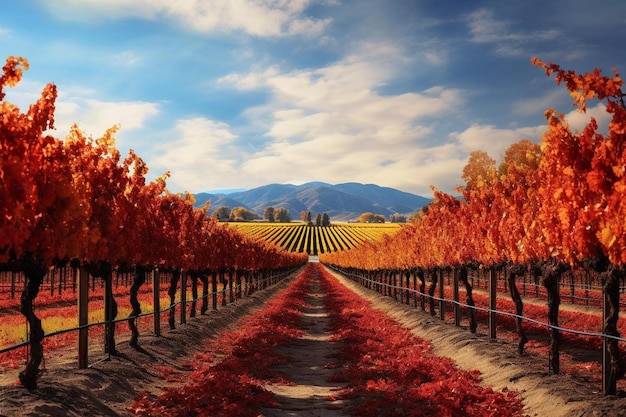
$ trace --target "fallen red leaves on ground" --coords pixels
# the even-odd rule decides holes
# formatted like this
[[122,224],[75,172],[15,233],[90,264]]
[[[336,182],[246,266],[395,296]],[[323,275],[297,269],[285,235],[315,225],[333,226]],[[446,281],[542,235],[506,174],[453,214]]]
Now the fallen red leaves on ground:
[[350,408],[351,415],[363,417],[386,416],[519,416],[523,415],[521,400],[516,393],[506,390],[499,392],[480,385],[480,375],[478,371],[467,372],[457,369],[451,359],[434,355],[429,342],[412,335],[410,331],[380,311],[372,308],[369,303],[341,284],[324,270],[322,286],[327,294],[327,308],[333,321],[335,330],[334,341],[341,346],[337,364],[330,365],[340,369],[334,379],[350,383],[341,393],[341,397],[354,400],[355,405]]
[[196,369],[187,376],[179,375],[174,378],[167,370],[162,371],[165,379],[189,382],[179,387],[169,388],[159,394],[144,392],[128,410],[138,416],[202,416],[257,417],[261,407],[277,406],[273,394],[262,387],[267,384],[278,382],[287,383],[272,367],[290,359],[276,353],[276,347],[302,335],[302,309],[305,305],[304,299],[313,278],[321,277],[322,287],[326,293],[326,306],[333,324],[333,343],[337,344],[338,358],[327,367],[337,369],[334,380],[347,382],[348,386],[335,397],[351,400],[344,411],[356,416],[491,416],[498,417],[523,415],[521,401],[516,393],[505,390],[501,393],[480,385],[479,371],[469,372],[458,370],[451,359],[434,356],[429,342],[414,336],[406,329],[383,313],[372,308],[369,303],[339,283],[318,264],[309,264],[290,286],[276,297],[263,309],[239,322],[236,329],[222,332],[218,338],[208,343],[205,351],[195,356],[192,366]]
[[302,335],[301,324],[301,309],[305,304],[303,300],[310,281],[311,267],[307,267],[289,287],[280,293],[261,310],[239,322],[236,329],[223,331],[216,340],[208,342],[205,351],[195,356],[192,364],[195,368],[186,379],[189,383],[177,388],[169,388],[157,396],[147,392],[140,396],[129,409],[133,414],[146,417],[151,416],[173,417],[177,416],[236,417],[258,417],[260,407],[277,406],[272,393],[263,388],[264,384],[282,380],[281,376],[269,368],[282,363],[289,359],[276,353],[276,347]]

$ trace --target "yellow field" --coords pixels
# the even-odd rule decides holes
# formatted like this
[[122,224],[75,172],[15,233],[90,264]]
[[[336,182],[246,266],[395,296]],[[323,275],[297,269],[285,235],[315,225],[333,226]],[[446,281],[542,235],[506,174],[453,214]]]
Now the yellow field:
[[230,222],[228,225],[253,238],[267,241],[292,252],[308,253],[312,255],[350,249],[364,241],[381,239],[384,234],[393,235],[403,226],[398,223],[386,223],[382,224],[368,223],[333,223],[330,227],[308,226],[301,222],[287,223]]

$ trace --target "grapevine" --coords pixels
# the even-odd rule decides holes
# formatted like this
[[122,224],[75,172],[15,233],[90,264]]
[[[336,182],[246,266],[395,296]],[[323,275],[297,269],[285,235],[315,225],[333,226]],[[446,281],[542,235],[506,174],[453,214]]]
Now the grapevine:
[[[610,77],[603,76],[600,70],[584,74],[564,70],[554,63],[547,64],[534,57],[531,63],[544,69],[546,73],[568,89],[579,111],[585,112],[589,100],[598,99],[612,118],[607,126],[600,127],[593,117],[581,132],[571,130],[564,116],[553,109],[546,110],[547,128],[540,146],[524,139],[507,149],[503,163],[496,168],[495,161],[482,151],[474,151],[462,174],[467,185],[457,188],[464,198],[460,199],[433,188],[434,199],[410,225],[387,240],[362,244],[353,250],[320,255],[320,261],[340,267],[371,271],[383,276],[382,270],[404,270],[419,277],[424,291],[425,277],[430,277],[431,284],[430,295],[434,294],[439,268],[454,268],[462,272],[467,268],[506,269],[516,312],[521,316],[523,305],[515,284],[515,277],[525,274],[535,275],[548,292],[550,324],[558,325],[559,294],[554,282],[563,274],[582,269],[590,269],[603,277],[605,293],[609,302],[608,314],[603,331],[606,335],[619,336],[616,325],[619,308],[619,282],[623,281],[626,258],[626,228],[623,220],[626,216],[626,112],[623,104],[622,81],[617,71]],[[616,339],[612,339],[606,348],[611,359],[613,380],[608,384],[607,393],[614,393],[615,380],[625,374]],[[551,370],[559,373],[558,357],[560,334],[551,330]],[[527,338],[519,321],[518,326],[519,341],[518,350],[522,355]]]
[[[117,306],[112,294],[111,282],[113,269],[134,269],[136,276],[131,293],[132,317],[140,314],[141,308],[136,296],[144,280],[145,272],[152,269],[196,271],[206,275],[215,270],[239,269],[253,271],[294,267],[306,261],[306,255],[282,252],[276,247],[248,239],[238,232],[223,227],[207,216],[208,207],[195,209],[193,196],[188,193],[174,195],[166,189],[167,173],[150,183],[145,180],[149,169],[142,159],[132,151],[124,158],[114,145],[117,126],[110,127],[99,139],[88,136],[75,124],[63,141],[48,134],[54,127],[54,114],[57,92],[54,84],[48,84],[43,90],[39,99],[24,113],[6,100],[4,89],[18,84],[28,66],[27,59],[9,56],[0,76],[0,147],[3,157],[0,161],[0,263],[24,271],[27,283],[22,295],[21,310],[30,325],[31,354],[25,370],[20,374],[21,384],[30,389],[36,389],[39,365],[43,357],[41,322],[32,309],[44,276],[51,265],[82,264],[93,276],[102,278],[105,283],[105,319],[107,323],[105,349],[109,354],[116,354],[114,335]],[[133,345],[138,344],[134,332]]]

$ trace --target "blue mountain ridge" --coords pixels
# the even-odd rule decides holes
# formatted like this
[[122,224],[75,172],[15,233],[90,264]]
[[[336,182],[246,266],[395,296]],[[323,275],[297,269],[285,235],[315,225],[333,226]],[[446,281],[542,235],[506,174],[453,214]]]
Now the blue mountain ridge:
[[355,221],[362,213],[369,212],[382,215],[386,218],[397,213],[408,217],[426,205],[430,203],[431,199],[388,187],[383,187],[373,184],[364,184],[353,182],[338,184],[334,185],[322,182],[311,182],[300,185],[284,184],[270,184],[248,190],[229,193],[195,193],[196,206],[201,206],[208,201],[210,202],[209,214],[219,207],[226,206],[230,208],[244,207],[262,217],[264,210],[268,207],[278,208],[283,207],[289,210],[292,219],[298,220],[302,211],[309,210],[313,215],[327,213],[332,221]]

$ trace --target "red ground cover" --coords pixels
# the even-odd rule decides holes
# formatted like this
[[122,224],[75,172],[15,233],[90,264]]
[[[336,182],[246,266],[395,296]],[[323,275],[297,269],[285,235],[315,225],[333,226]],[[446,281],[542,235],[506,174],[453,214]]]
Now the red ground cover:
[[235,330],[226,330],[214,341],[208,343],[204,352],[195,356],[193,363],[195,369],[190,375],[181,377],[190,382],[178,388],[169,388],[157,396],[146,392],[128,409],[135,415],[171,417],[175,416],[238,417],[257,417],[259,408],[276,405],[272,393],[262,388],[263,383],[281,380],[281,376],[269,368],[284,362],[289,358],[276,354],[275,349],[278,345],[287,343],[290,339],[300,337],[303,332],[299,329],[302,315],[300,309],[305,305],[303,300],[309,283],[311,268],[307,267],[290,286],[255,314],[241,320]]
[[171,380],[190,381],[178,388],[170,388],[157,395],[146,392],[128,410],[139,416],[257,416],[259,408],[277,405],[271,393],[263,389],[262,385],[276,381],[286,382],[270,368],[289,359],[276,353],[275,348],[301,335],[301,308],[305,306],[304,298],[313,275],[321,274],[323,287],[327,293],[327,308],[332,318],[339,355],[337,362],[327,365],[338,369],[334,379],[348,382],[349,386],[338,395],[356,401],[346,411],[356,416],[456,416],[461,415],[484,416],[521,416],[522,404],[514,392],[497,392],[481,386],[479,373],[458,371],[450,359],[433,356],[429,342],[413,336],[396,322],[370,307],[369,303],[341,285],[316,264],[310,264],[288,289],[282,292],[263,309],[238,323],[237,329],[225,331],[200,354],[195,357],[194,364],[195,370],[189,375],[175,375],[164,369],[164,376]]
[[339,360],[335,365],[339,370],[335,378],[350,384],[340,395],[344,398],[354,399],[356,404],[350,411],[351,415],[363,417],[376,416],[493,416],[523,416],[521,399],[512,391],[498,392],[480,385],[479,371],[468,372],[457,369],[451,359],[434,355],[429,342],[412,335],[410,331],[380,311],[372,308],[370,304],[338,282],[332,275],[324,271],[322,284],[327,294],[327,306],[335,326],[334,340],[341,345]]

